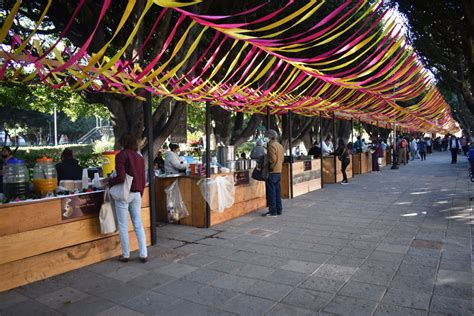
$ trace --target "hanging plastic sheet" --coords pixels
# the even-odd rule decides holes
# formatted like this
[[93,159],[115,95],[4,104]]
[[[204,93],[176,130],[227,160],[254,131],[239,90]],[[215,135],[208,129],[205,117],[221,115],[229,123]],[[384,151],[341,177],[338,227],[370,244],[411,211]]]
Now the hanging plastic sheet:
[[199,187],[204,198],[210,206],[211,210],[223,213],[225,209],[230,207],[234,204],[235,196],[235,189],[233,181],[229,180],[229,177],[225,176],[219,176],[215,178],[205,178],[200,180],[197,184]]

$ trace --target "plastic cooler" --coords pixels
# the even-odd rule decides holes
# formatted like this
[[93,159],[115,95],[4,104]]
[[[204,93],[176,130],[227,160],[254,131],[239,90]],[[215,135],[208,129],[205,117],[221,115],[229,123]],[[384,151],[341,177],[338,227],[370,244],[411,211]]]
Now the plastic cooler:
[[115,156],[121,151],[106,151],[102,153],[102,162],[103,160],[102,166],[103,172],[103,176],[106,177],[112,173],[115,169]]

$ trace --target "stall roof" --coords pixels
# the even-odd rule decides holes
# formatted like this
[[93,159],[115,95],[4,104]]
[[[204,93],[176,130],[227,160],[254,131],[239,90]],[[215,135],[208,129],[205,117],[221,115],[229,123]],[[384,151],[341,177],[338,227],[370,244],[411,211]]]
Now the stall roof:
[[[90,33],[78,47],[64,44],[80,11],[84,9],[84,1],[79,1],[75,11],[59,36],[50,41],[42,41],[37,31],[49,27],[45,21],[50,5],[42,7],[43,11],[28,35],[14,32],[14,22],[21,14],[22,2],[18,0],[13,6],[0,31],[0,38],[2,42],[0,79],[23,82],[39,78],[42,82],[56,88],[68,85],[75,90],[117,93],[142,98],[145,91],[186,101],[207,102],[234,111],[265,113],[268,106],[273,114],[292,112],[307,116],[335,113],[338,118],[356,118],[366,122],[396,123],[407,129],[437,132],[455,132],[457,128],[448,105],[435,86],[433,81],[403,37],[394,12],[382,10],[380,1],[369,5],[366,1],[347,1],[330,13],[315,19],[325,3],[314,1],[302,2],[286,1],[277,9],[266,2],[234,14],[197,15],[201,1],[147,1],[132,29],[123,27],[132,19],[137,2],[131,0],[124,7],[121,18],[105,44],[92,52],[91,43],[109,14],[111,0],[104,1]],[[172,13],[177,16],[177,20],[163,37],[162,46],[154,49],[155,53],[146,64],[139,62],[140,55],[151,45],[150,38],[168,21],[165,16]],[[145,40],[130,58],[125,57],[145,21],[152,22]],[[112,55],[110,47],[121,44]],[[156,11],[156,5],[162,6],[161,10]],[[181,50],[186,50],[186,54],[178,54]],[[405,108],[399,104],[412,104]],[[203,50],[202,43],[208,45]]]

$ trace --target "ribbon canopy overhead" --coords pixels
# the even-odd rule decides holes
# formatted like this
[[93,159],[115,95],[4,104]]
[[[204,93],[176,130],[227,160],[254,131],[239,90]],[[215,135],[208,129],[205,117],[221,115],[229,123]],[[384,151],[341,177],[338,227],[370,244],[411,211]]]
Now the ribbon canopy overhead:
[[[22,1],[13,1],[6,11],[6,19],[0,30],[2,46],[0,53],[0,79],[26,83],[37,79],[55,89],[66,85],[77,91],[118,93],[141,98],[145,90],[157,95],[188,101],[205,102],[231,110],[265,114],[267,107],[275,114],[291,111],[304,115],[334,114],[345,119],[356,118],[369,123],[376,121],[386,124],[395,123],[408,129],[430,132],[455,132],[457,128],[448,105],[403,37],[394,12],[382,10],[381,2],[347,1],[333,10],[325,10],[326,1],[277,1],[279,5],[266,0],[230,14],[199,13],[206,4],[201,1],[182,1],[148,0],[140,8],[138,2],[130,0],[117,9],[117,5],[110,0],[103,0],[93,21],[88,21],[87,33],[77,40],[78,23],[91,1],[78,0],[74,9],[57,33],[46,37],[40,34],[52,26],[48,18],[55,3],[50,0],[39,7],[36,21],[27,20],[22,14]],[[103,36],[104,25],[108,32],[106,40],[96,41]],[[113,30],[109,24],[110,14],[114,14]],[[18,32],[18,24],[29,25]]]

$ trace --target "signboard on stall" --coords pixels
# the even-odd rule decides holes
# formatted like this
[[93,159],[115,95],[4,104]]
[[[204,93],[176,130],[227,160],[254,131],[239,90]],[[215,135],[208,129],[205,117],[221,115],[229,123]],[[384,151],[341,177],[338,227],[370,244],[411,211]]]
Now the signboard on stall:
[[61,216],[62,220],[67,220],[81,217],[90,215],[97,216],[99,215],[100,208],[103,202],[104,196],[103,190],[99,192],[95,192],[83,194],[67,196],[61,199]]
[[249,170],[242,170],[238,171],[235,171],[234,174],[234,186],[242,185],[251,183],[250,182],[250,177]]

